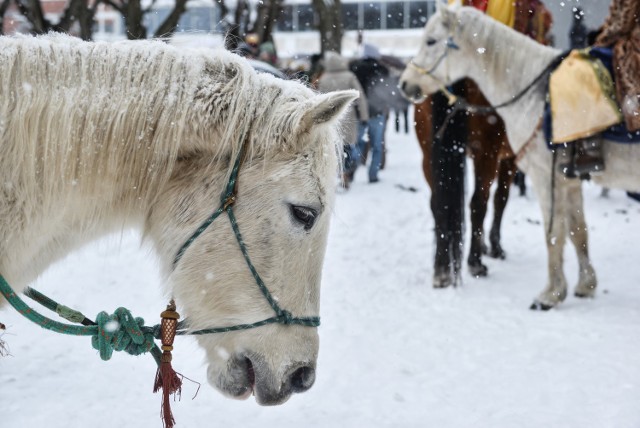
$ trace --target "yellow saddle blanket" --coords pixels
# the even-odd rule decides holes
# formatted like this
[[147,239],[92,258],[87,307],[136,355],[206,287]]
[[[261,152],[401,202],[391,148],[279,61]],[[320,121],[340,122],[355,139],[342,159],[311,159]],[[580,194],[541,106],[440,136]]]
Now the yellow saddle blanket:
[[616,101],[613,79],[604,65],[599,59],[589,56],[585,50],[573,50],[550,75],[549,84],[549,92],[552,121],[552,135],[551,142],[556,143],[564,143],[591,136],[621,122],[623,118]]

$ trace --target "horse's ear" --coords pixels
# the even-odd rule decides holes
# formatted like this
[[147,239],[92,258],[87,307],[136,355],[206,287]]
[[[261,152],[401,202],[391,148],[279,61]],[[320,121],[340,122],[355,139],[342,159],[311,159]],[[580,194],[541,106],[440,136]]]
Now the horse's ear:
[[443,4],[439,9],[440,14],[442,18],[442,22],[445,27],[449,28],[451,23],[453,23],[457,19],[456,14],[456,10],[460,7],[461,3],[457,1],[452,4],[448,6]]
[[300,123],[303,132],[309,131],[313,126],[330,122],[337,119],[350,104],[359,97],[359,92],[355,90],[342,90],[318,95],[308,101],[309,106],[303,114]]

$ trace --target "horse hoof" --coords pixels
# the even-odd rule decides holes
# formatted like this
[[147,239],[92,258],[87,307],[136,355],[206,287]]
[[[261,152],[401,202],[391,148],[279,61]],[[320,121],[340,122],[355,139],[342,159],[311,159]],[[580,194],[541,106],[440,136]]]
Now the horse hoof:
[[433,283],[433,288],[437,289],[441,289],[446,288],[452,285],[453,284],[449,281],[436,282],[435,279]]
[[545,303],[535,300],[529,308],[530,310],[534,310],[547,311],[555,307],[554,306],[554,305],[545,304]]
[[478,277],[486,277],[488,274],[488,267],[480,263],[476,265],[469,265],[469,271],[472,276],[477,278]]
[[433,288],[439,289],[446,288],[452,285],[453,285],[453,280],[450,276],[446,275],[448,276],[434,276],[433,281]]
[[492,248],[488,255],[489,257],[502,260],[506,259],[506,255],[505,251],[500,248]]
[[575,291],[574,294],[575,297],[582,298],[593,298],[594,296],[594,292],[585,292]]

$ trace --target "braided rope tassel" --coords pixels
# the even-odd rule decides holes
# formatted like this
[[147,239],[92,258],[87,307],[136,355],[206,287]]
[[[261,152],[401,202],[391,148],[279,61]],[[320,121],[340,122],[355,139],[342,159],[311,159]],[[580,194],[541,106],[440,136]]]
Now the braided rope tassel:
[[157,371],[153,391],[154,393],[162,389],[163,395],[161,410],[161,414],[165,428],[171,428],[176,424],[171,411],[169,396],[176,393],[180,398],[182,383],[181,375],[177,374],[171,366],[173,345],[174,338],[175,338],[179,315],[176,311],[175,301],[171,300],[165,311],[161,312],[161,333],[162,351],[161,361]]

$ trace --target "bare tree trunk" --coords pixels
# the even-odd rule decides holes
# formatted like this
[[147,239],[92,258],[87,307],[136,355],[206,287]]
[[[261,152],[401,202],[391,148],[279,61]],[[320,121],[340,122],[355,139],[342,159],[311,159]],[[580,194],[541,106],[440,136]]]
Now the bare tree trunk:
[[162,37],[164,38],[172,36],[175,32],[181,16],[186,10],[186,4],[188,0],[176,0],[175,5],[173,9],[169,15],[156,31],[153,37]]
[[100,1],[95,1],[91,8],[87,6],[82,5],[78,18],[80,30],[80,37],[84,40],[91,40],[93,35],[94,26],[93,26],[95,17]]
[[16,0],[16,3],[20,11],[32,25],[32,32],[36,34],[43,34],[49,31],[51,25],[45,18],[40,2],[37,0]]
[[261,43],[264,42],[269,41],[273,42],[272,32],[277,22],[278,15],[282,8],[283,0],[264,0],[263,2],[259,2],[257,12],[257,18],[250,31],[257,34]]
[[[92,8],[88,7],[87,0],[71,0],[67,5],[58,23],[53,24],[45,18],[40,0],[15,0],[18,8],[32,26],[31,32],[35,34],[44,34],[50,31],[68,33],[75,22],[78,21],[80,29],[80,36],[86,40],[91,40],[93,21],[97,7],[101,0],[97,0],[94,4]],[[8,7],[9,0],[5,1]],[[4,15],[3,11],[0,16]]]
[[4,35],[4,18],[9,6],[10,2],[10,0],[2,0],[0,3],[0,35]]
[[79,36],[84,40],[91,40],[92,38],[94,19],[100,0],[94,2],[93,6],[89,7],[87,0],[71,0],[67,6],[58,24],[56,25],[50,26],[49,30],[68,33],[76,20],[79,26],[80,32]]
[[341,44],[344,31],[341,16],[341,4],[340,0],[312,0],[313,7],[318,17],[318,29],[321,39],[321,53],[328,51],[341,52]]
[[[226,25],[224,39],[225,48],[232,51],[237,48],[239,44],[243,41],[247,31],[247,26],[249,18],[249,8],[246,0],[238,0],[235,9],[232,22],[225,21]],[[223,18],[228,15],[229,10],[223,2],[219,3],[219,4],[224,6],[221,12]]]
[[123,13],[125,21],[126,35],[129,40],[145,39],[147,36],[147,28],[142,24],[144,13],[140,0],[130,0],[124,4]]

